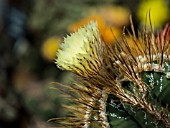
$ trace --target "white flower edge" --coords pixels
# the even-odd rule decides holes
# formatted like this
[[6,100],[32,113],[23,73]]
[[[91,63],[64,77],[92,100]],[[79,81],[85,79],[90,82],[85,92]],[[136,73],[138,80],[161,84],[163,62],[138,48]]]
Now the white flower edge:
[[88,60],[93,59],[89,57],[93,50],[94,53],[97,54],[96,51],[100,42],[101,42],[100,35],[98,28],[97,22],[95,22],[91,21],[88,25],[78,29],[78,32],[72,33],[65,38],[64,39],[64,43],[61,44],[60,48],[57,53],[57,56],[56,63],[58,67],[67,70],[72,70],[72,67],[79,67],[81,70],[81,65],[79,61],[79,59],[83,58],[90,59]]

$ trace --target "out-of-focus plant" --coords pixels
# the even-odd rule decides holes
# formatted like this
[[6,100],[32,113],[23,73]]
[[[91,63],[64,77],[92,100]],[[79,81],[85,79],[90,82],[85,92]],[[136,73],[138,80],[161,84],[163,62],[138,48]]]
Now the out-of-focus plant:
[[92,15],[97,15],[101,17],[103,19],[104,19],[107,24],[120,28],[125,25],[128,25],[129,23],[129,19],[130,11],[127,7],[116,5],[107,5],[103,6],[99,6],[94,8],[90,8],[88,12],[86,13],[91,16]]
[[136,35],[134,29],[132,22],[131,25],[133,35],[127,30],[130,39],[127,39],[125,30],[123,31],[122,40],[117,42],[113,47],[103,42],[96,22],[90,22],[87,27],[81,28],[76,32],[65,38],[63,43],[57,53],[56,63],[59,68],[70,71],[77,75],[77,81],[72,85],[68,86],[59,84],[57,87],[64,92],[65,96],[71,103],[65,106],[69,111],[68,116],[69,117],[56,119],[58,126],[78,128],[80,127],[87,128],[93,127],[100,128],[128,128],[126,127],[135,128],[156,128],[170,127],[169,106],[170,102],[169,97],[170,87],[169,89],[170,79],[170,27],[168,24],[163,31],[156,36],[155,37],[153,27],[151,24],[151,31],[144,30]]

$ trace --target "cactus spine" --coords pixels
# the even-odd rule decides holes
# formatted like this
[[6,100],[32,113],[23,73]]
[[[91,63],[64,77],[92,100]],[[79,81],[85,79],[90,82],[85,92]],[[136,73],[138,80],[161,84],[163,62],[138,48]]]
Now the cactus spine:
[[[170,93],[170,26],[168,26],[156,37],[151,25],[151,32],[149,32],[145,29],[136,36],[132,23],[132,30],[133,34],[131,34],[127,31],[131,40],[128,40],[124,29],[121,41],[117,41],[114,46],[110,46],[104,43],[101,38],[97,26],[96,22],[91,22],[89,25],[82,28],[76,33],[72,34],[65,39],[64,43],[61,47],[61,49],[57,54],[56,64],[63,69],[69,70],[78,76],[78,80],[73,85],[67,86],[62,86],[58,85],[58,88],[67,88],[67,98],[71,101],[71,105],[65,106],[69,111],[69,114],[67,118],[61,119],[57,119],[60,127],[87,128],[125,128],[129,127],[134,128],[155,128],[170,127],[169,107],[170,101],[168,97]],[[71,48],[73,47],[79,49],[79,53],[74,51],[74,55],[70,55],[72,50],[77,50]],[[70,46],[73,41],[75,46]],[[82,44],[78,46],[79,40]]]

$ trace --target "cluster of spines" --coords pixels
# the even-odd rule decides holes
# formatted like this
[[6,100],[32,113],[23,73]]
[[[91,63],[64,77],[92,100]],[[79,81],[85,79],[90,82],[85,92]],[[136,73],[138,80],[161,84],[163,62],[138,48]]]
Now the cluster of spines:
[[[69,87],[70,90],[72,90],[73,94],[77,95],[76,97],[69,94],[74,103],[68,107],[71,112],[71,116],[66,119],[63,123],[70,127],[82,127],[87,128],[93,125],[97,127],[109,128],[109,124],[107,121],[106,108],[108,95],[112,94],[121,99],[122,104],[127,104],[127,103],[140,109],[143,109],[150,114],[155,117],[157,121],[162,121],[166,127],[170,127],[170,121],[168,116],[167,109],[163,107],[159,104],[158,106],[154,105],[148,100],[150,95],[149,93],[151,88],[142,80],[141,74],[147,71],[164,72],[164,65],[166,61],[170,61],[170,52],[169,37],[165,35],[168,34],[165,32],[156,39],[153,32],[153,29],[151,33],[147,33],[144,29],[144,33],[139,33],[138,41],[134,33],[133,32],[133,36],[129,35],[133,41],[132,43],[135,47],[132,49],[129,43],[124,35],[122,41],[117,43],[112,49],[112,47],[100,42],[98,42],[100,46],[95,47],[97,48],[101,47],[94,52],[103,52],[96,55],[100,55],[94,62],[101,62],[95,66],[93,62],[90,62],[85,58],[83,60],[79,59],[79,62],[84,69],[85,70],[91,67],[92,72],[86,72],[87,74],[83,76],[84,73],[80,73],[81,69],[77,68],[74,70],[78,70],[77,74],[81,79],[81,83]],[[128,81],[132,82],[134,86],[131,91],[123,87],[122,88],[122,84],[124,81]],[[168,79],[169,77],[169,72],[165,72]],[[87,67],[83,64],[86,63],[91,66]],[[132,31],[135,31],[132,26]],[[91,45],[92,51],[94,49]],[[94,74],[89,74],[94,72]],[[98,41],[98,39],[95,40]]]

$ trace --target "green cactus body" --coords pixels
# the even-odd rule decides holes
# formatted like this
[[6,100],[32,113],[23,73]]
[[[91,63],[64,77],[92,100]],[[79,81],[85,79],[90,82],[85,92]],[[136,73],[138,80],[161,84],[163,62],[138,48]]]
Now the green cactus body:
[[[144,110],[138,109],[137,107],[129,105],[124,104],[120,104],[120,101],[116,103],[114,100],[115,97],[112,94],[109,99],[107,103],[107,110],[109,122],[111,127],[125,128],[128,126],[131,128],[163,128],[165,127],[164,124],[157,119],[152,115],[148,113]],[[150,102],[155,105],[158,109],[162,106],[166,109],[166,105],[170,104],[170,97],[169,99],[170,89],[169,87],[170,83],[170,79],[168,78],[167,77],[168,72],[170,72],[170,66],[168,61],[167,61],[165,62],[164,63],[164,69],[166,69],[162,72],[148,71],[141,73],[142,77],[142,80],[147,84],[145,85],[150,86],[149,95],[149,102]],[[131,87],[132,88],[137,87],[130,82],[125,82],[127,87],[128,85],[130,90]],[[166,113],[168,117],[169,112],[168,107]]]
[[[132,24],[132,29],[133,35],[128,34],[132,41],[128,41],[123,31],[122,40],[117,42],[114,46],[109,46],[103,42],[100,38],[96,23],[91,22],[86,28],[81,28],[78,32],[73,34],[65,39],[65,43],[61,47],[57,56],[56,63],[59,68],[69,70],[78,76],[78,80],[72,85],[68,86],[59,85],[56,87],[65,92],[65,94],[71,103],[70,105],[64,106],[69,110],[69,114],[67,118],[57,119],[58,126],[72,128],[146,128],[162,128],[166,127],[170,128],[169,106],[170,102],[169,96],[170,92],[170,39],[169,35],[170,31],[170,27],[168,25],[157,38],[155,37],[151,25],[151,32],[147,32],[139,33],[137,38]],[[74,41],[75,48],[79,49],[79,52],[75,51],[71,54],[73,46],[69,46],[71,41]],[[76,44],[81,40],[82,40],[81,44],[78,47]]]

